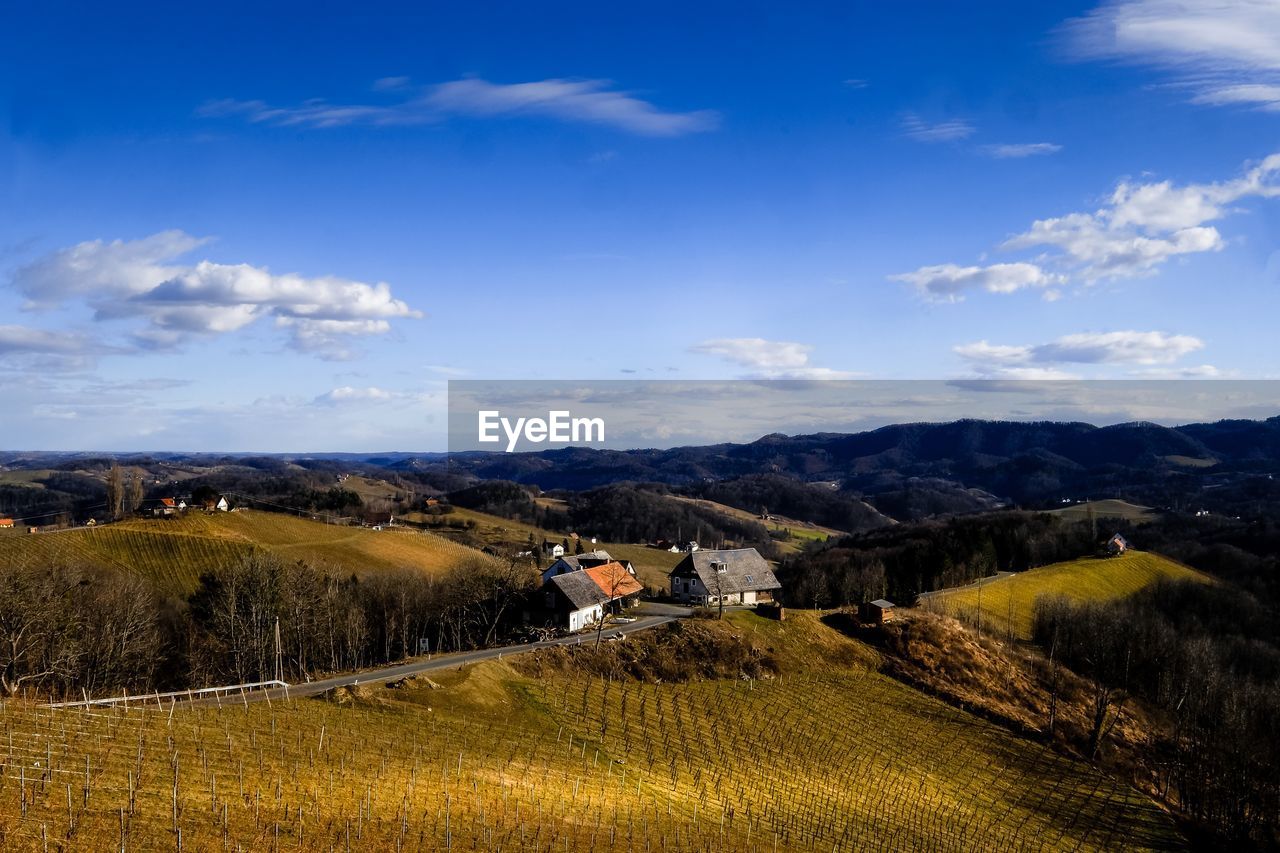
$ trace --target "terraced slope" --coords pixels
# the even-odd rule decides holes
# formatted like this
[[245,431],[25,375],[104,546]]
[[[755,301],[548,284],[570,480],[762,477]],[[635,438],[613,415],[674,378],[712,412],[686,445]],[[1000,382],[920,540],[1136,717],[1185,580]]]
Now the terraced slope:
[[983,583],[929,594],[923,601],[931,608],[973,622],[980,616],[984,630],[1026,639],[1030,636],[1035,600],[1042,595],[1064,595],[1076,600],[1104,600],[1127,596],[1160,579],[1190,579],[1208,582],[1208,577],[1193,569],[1153,553],[1130,551],[1119,557],[1087,558],[1054,564],[1006,576]]
[[412,566],[430,572],[443,571],[467,559],[481,558],[477,551],[435,535],[395,529],[381,531],[332,525],[277,513],[252,511],[208,514],[195,512],[173,519],[139,520],[88,528],[32,534],[12,533],[0,536],[0,566],[31,562],[38,564],[65,561],[117,567],[152,579],[162,590],[181,596],[193,591],[201,573],[236,560],[255,548],[266,549],[284,558],[338,567],[346,571],[361,573]]
[[311,700],[196,710],[48,711],[9,702],[3,710],[0,844],[9,850],[78,849],[594,850],[709,851],[900,849],[963,850],[1071,849],[1076,850],[1175,849],[1183,845],[1167,815],[1127,785],[878,674],[863,662],[868,650],[802,613],[781,624],[738,613],[725,628],[769,643],[788,660],[784,676],[768,681],[725,680],[670,684],[611,681],[574,673],[533,680],[501,661],[339,702]]

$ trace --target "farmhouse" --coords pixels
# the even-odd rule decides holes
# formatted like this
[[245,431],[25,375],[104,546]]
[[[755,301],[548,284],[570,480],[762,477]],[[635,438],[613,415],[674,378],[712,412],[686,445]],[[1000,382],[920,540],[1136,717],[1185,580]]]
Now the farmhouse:
[[1131,547],[1126,539],[1117,532],[1106,544],[1106,548],[1109,554],[1116,556],[1124,554]]
[[572,631],[577,631],[600,621],[607,612],[615,613],[635,604],[643,590],[642,586],[620,563],[611,562],[551,577],[542,587],[544,609],[556,623]]
[[781,589],[781,585],[764,559],[754,548],[728,550],[699,550],[688,554],[669,574],[671,593],[674,599],[681,602],[701,605],[726,604],[753,604],[772,601],[776,590]]
[[605,550],[597,550],[575,555],[561,555],[541,573],[541,578],[544,583],[552,577],[559,575],[577,571],[611,562],[612,558]]
[[14,527],[16,522],[11,518],[0,518],[0,529],[10,529]]
[[861,622],[875,624],[883,624],[894,620],[895,604],[885,599],[878,599],[873,601],[862,603],[859,607],[859,617]]

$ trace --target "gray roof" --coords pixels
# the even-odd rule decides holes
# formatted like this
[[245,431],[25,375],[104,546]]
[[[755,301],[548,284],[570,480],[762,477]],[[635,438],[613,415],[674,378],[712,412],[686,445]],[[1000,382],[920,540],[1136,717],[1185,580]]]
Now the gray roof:
[[607,551],[597,550],[575,555],[566,554],[559,557],[548,568],[555,566],[558,562],[563,562],[568,565],[570,571],[576,572],[584,568],[581,561],[586,560],[590,566],[612,561]]
[[894,608],[896,605],[892,602],[885,599],[878,599],[869,603],[882,609]]
[[[731,594],[741,592],[781,589],[781,585],[764,559],[754,548],[728,550],[701,550],[687,554],[671,572],[671,576],[696,574],[708,591],[718,594]],[[712,567],[712,563],[722,563],[724,567],[723,573]]]
[[578,571],[562,574],[550,578],[547,583],[555,585],[574,608],[579,610],[591,607],[606,602],[608,597],[596,582],[586,573]]

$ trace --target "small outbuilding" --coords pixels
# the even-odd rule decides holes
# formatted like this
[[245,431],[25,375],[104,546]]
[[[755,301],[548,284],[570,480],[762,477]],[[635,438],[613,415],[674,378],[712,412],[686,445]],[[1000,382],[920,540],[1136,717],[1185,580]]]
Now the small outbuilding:
[[896,607],[894,603],[885,599],[879,599],[861,604],[859,608],[859,618],[863,623],[882,624],[893,621]]
[[0,528],[5,529],[9,529],[15,527],[15,521],[11,518],[0,518]]
[[1117,532],[1106,544],[1106,549],[1109,554],[1113,556],[1118,556],[1124,554],[1131,547],[1125,538]]

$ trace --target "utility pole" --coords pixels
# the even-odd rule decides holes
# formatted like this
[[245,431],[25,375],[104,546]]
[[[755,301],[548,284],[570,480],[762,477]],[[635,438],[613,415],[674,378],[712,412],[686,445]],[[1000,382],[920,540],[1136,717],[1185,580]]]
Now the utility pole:
[[275,665],[274,680],[279,681],[284,681],[283,674],[282,648],[279,618],[277,614],[275,621],[274,632],[275,656]]

